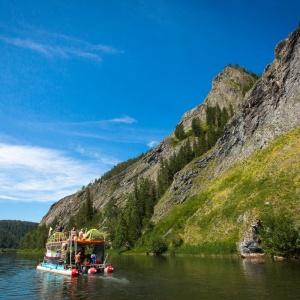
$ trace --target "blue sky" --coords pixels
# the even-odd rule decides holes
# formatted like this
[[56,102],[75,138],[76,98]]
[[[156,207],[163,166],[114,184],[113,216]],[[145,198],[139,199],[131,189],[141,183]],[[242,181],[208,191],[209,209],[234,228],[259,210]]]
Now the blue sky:
[[172,132],[184,113],[202,102],[210,91],[213,78],[229,63],[237,63],[256,73],[262,73],[265,66],[273,61],[275,45],[299,25],[300,1],[234,0],[221,1],[181,0],[111,0],[107,1],[19,0],[0,0],[0,215],[0,219],[9,219],[39,222],[54,202],[74,192],[103,174],[118,163],[137,156],[153,147]]

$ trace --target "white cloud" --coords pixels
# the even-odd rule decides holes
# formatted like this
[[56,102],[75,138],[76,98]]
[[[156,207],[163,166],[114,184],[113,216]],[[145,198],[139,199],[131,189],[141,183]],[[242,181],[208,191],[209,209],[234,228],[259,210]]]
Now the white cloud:
[[27,34],[35,37],[16,37],[0,36],[0,40],[1,40],[5,43],[18,47],[31,50],[39,53],[49,57],[70,58],[82,58],[96,61],[101,63],[102,59],[102,54],[111,54],[124,53],[110,46],[98,44],[94,45],[82,40],[58,34],[31,28],[31,32]]
[[134,118],[127,116],[125,116],[121,118],[116,118],[109,120],[109,122],[118,123],[132,124],[137,122]]
[[[20,145],[0,144],[0,182],[1,190],[0,199],[9,200],[48,202],[54,202],[74,192],[100,175],[101,171],[93,164],[76,160],[69,157],[64,153],[56,150],[37,147],[33,147]],[[99,171],[96,175],[95,170]]]
[[158,143],[157,141],[151,141],[146,145],[151,148],[155,147]]
[[113,166],[121,162],[121,161],[117,159],[114,157],[107,155],[108,154],[99,153],[99,149],[87,148],[89,149],[87,149],[80,145],[77,145],[75,149],[75,151],[92,159],[100,162],[101,164],[112,167]]

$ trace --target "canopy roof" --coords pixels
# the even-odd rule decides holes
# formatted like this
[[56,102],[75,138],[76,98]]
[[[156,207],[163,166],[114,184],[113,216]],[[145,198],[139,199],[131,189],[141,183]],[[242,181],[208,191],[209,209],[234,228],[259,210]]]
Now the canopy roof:
[[[90,229],[84,236],[82,239],[76,239],[76,242],[81,245],[103,244],[105,243],[103,235],[99,230],[95,229]],[[65,233],[61,232],[55,232],[48,238],[47,243],[60,243],[64,241],[66,242],[68,239],[67,235]]]
[[83,239],[96,240],[102,240],[104,239],[103,236],[102,232],[101,234],[99,230],[95,229],[91,229],[85,234]]
[[105,243],[103,235],[99,230],[95,229],[91,229],[84,235],[83,239],[81,239],[77,240],[77,243],[82,245],[99,244],[103,244]]
[[65,241],[67,238],[65,234],[66,233],[60,232],[55,232],[49,237],[47,242],[58,242]]

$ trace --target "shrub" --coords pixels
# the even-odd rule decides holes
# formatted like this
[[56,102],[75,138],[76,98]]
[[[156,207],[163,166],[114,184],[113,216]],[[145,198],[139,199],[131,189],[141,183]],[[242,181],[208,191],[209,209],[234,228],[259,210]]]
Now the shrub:
[[298,255],[300,251],[299,242],[299,233],[295,226],[293,219],[282,212],[274,215],[264,215],[262,218],[262,222],[263,228],[260,233],[261,235],[262,247],[265,253],[272,256],[276,255],[285,257],[289,257],[294,255]]
[[160,254],[164,253],[167,249],[167,247],[165,243],[163,238],[155,236],[153,237],[152,237],[148,240],[147,247],[148,252],[156,254]]

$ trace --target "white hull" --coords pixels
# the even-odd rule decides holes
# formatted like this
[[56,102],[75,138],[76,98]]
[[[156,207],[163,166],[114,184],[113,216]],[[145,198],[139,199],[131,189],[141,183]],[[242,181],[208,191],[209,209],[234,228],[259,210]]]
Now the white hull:
[[[80,274],[77,269],[60,269],[48,267],[45,267],[40,264],[37,266],[37,270],[39,270],[53,273],[71,276],[76,276]],[[109,274],[113,273],[113,267],[111,266],[106,266],[108,267],[101,268],[100,271],[101,272],[105,274]],[[87,270],[86,274],[94,274],[99,272],[99,268],[97,271],[97,268],[93,267],[88,270]]]
[[39,270],[53,273],[65,275],[72,276],[78,275],[77,274],[73,274],[73,270],[69,269],[61,270],[53,268],[50,268],[44,267],[40,265],[38,265],[37,268],[37,270]]

